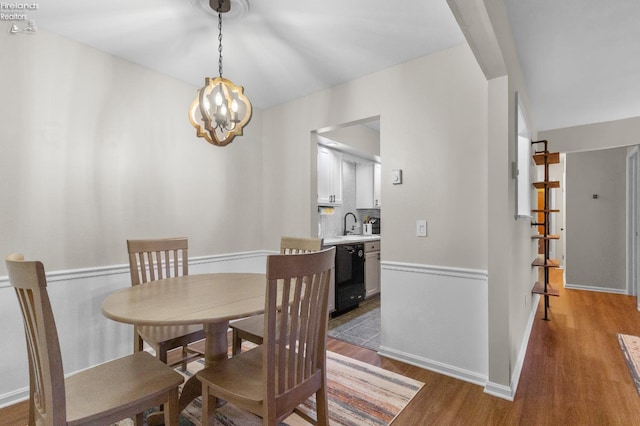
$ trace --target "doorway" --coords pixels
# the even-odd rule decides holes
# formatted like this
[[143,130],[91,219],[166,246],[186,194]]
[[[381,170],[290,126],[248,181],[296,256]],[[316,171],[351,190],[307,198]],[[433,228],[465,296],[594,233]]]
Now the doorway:
[[365,298],[356,306],[346,310],[340,309],[336,277],[334,290],[334,303],[331,309],[337,309],[341,315],[332,316],[329,326],[329,336],[376,351],[380,343],[380,303],[380,241],[381,225],[381,195],[380,116],[375,116],[316,130],[311,133],[312,155],[317,152],[316,163],[317,208],[313,211],[316,221],[312,226],[317,227],[319,237],[324,239],[325,244],[346,244],[342,238],[348,238],[353,242],[359,238],[371,244],[364,244],[365,270],[364,276]]

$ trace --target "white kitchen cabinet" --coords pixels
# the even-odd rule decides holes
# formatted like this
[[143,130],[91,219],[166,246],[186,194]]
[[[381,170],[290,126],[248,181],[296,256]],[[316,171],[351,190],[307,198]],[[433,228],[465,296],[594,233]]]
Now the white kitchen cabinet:
[[368,298],[379,293],[380,291],[380,281],[381,277],[380,268],[380,240],[376,241],[365,242],[365,290],[366,288],[365,298]]
[[381,205],[380,195],[381,177],[381,167],[380,163],[366,163],[356,165],[356,208],[366,209],[375,208],[379,208]]
[[318,204],[323,205],[342,205],[342,156],[340,153],[322,146],[318,146],[317,167]]
[[381,163],[374,163],[373,178],[373,207],[381,207]]

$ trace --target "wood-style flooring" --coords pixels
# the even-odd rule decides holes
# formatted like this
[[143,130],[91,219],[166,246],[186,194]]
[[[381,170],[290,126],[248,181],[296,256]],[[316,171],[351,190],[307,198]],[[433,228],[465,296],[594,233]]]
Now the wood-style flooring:
[[[565,289],[560,288],[560,297],[551,299],[550,321],[541,321],[543,308],[541,300],[535,319],[515,400],[511,402],[485,394],[482,387],[378,356],[376,352],[330,338],[328,349],[416,379],[425,383],[424,387],[396,419],[392,425],[623,425],[640,424],[640,399],[627,368],[616,338],[617,333],[640,335],[640,313],[636,308],[636,297]],[[21,403],[0,410],[0,425],[25,425],[27,421],[27,404]]]

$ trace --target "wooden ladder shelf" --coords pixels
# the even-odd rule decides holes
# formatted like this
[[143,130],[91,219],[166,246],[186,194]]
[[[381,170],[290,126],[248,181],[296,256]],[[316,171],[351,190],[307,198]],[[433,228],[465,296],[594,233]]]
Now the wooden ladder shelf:
[[550,215],[560,211],[550,208],[550,195],[552,189],[560,188],[560,182],[549,180],[549,165],[560,163],[560,157],[559,153],[550,153],[547,148],[548,142],[544,140],[530,142],[534,148],[542,145],[543,149],[534,149],[533,159],[535,164],[544,168],[544,180],[539,182],[533,182],[534,187],[543,191],[544,198],[543,205],[531,211],[537,219],[532,222],[532,226],[536,227],[543,232],[532,235],[532,239],[537,239],[542,247],[542,251],[541,255],[533,261],[532,266],[542,268],[542,281],[538,281],[533,285],[532,293],[544,295],[544,320],[549,320],[548,316],[549,300],[549,296],[559,296],[559,291],[551,286],[549,268],[560,268],[560,261],[549,258],[550,250],[550,241],[559,239],[560,235],[550,234]]

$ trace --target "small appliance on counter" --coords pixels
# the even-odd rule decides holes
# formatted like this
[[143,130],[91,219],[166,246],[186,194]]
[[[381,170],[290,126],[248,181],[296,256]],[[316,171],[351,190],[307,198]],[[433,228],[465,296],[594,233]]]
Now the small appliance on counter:
[[380,218],[378,217],[372,217],[369,219],[371,224],[372,230],[372,234],[377,235],[381,234],[380,233],[380,225],[381,227]]
[[363,226],[363,235],[372,235],[372,223],[364,223]]
[[365,215],[363,220],[362,231],[363,235],[380,235],[380,217],[372,217]]

